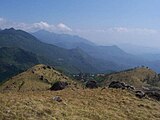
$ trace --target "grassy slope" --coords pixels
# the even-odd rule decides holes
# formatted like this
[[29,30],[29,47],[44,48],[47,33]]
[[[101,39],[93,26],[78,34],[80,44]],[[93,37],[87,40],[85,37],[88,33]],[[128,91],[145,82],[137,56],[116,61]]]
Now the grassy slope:
[[139,67],[141,68],[137,68],[121,72],[115,73],[108,75],[105,76],[105,80],[107,83],[108,84],[112,81],[119,80],[117,81],[122,81],[130,84],[138,88],[142,88],[142,86],[151,86],[149,85],[159,86],[159,81],[160,83],[159,79],[158,74],[152,70],[144,67]]
[[[11,78],[3,84],[2,85],[0,88],[1,91],[7,91],[5,90],[16,91],[22,91],[39,90],[45,90],[50,88],[52,83],[56,81],[71,81],[69,78],[52,68],[50,69],[45,66],[47,65],[39,64],[18,75]],[[46,80],[42,80],[41,81],[40,76],[43,76],[44,79],[47,79],[47,82]],[[43,68],[44,67],[46,68]]]
[[[100,89],[88,90],[90,89],[78,89],[74,90],[69,88],[64,90],[55,92],[48,91],[40,92],[20,92],[0,93],[0,119],[14,119],[18,120],[22,119],[37,120],[39,119],[44,120],[97,120],[160,120],[160,103],[152,100],[144,99],[138,99],[132,94],[128,92],[123,90],[107,89],[102,90]],[[60,103],[52,100],[52,98],[57,95],[59,96],[64,100]]]

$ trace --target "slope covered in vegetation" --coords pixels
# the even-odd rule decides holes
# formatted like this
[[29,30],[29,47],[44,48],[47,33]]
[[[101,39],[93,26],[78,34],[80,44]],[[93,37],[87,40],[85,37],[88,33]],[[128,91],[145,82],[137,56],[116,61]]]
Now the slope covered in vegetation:
[[57,71],[52,67],[46,65],[40,64],[31,68],[26,71],[11,78],[1,85],[0,88],[1,91],[33,91],[37,90],[40,91],[49,89],[54,82],[59,81],[66,81],[71,82],[71,80],[66,76]]
[[134,86],[138,88],[149,87],[154,87],[152,86],[159,87],[160,87],[160,80],[159,76],[156,72],[152,70],[147,67],[138,67],[136,68],[127,70],[115,73],[109,74],[104,76],[103,78],[107,85],[112,81],[118,81],[127,83]]
[[[74,90],[69,88],[64,90],[55,92],[50,91],[36,92],[18,92],[0,93],[0,120],[7,119],[27,119],[56,120],[64,120],[62,119],[69,120],[160,120],[160,113],[159,111],[160,107],[160,103],[152,100],[146,99],[140,99],[136,97],[132,94],[124,90],[106,89],[103,90],[99,89],[89,90],[91,89],[80,89]],[[59,96],[62,98],[62,102],[58,102],[53,100],[54,96]]]
[[11,47],[1,47],[0,50],[0,64],[1,62],[0,67],[0,82],[1,82],[9,78],[10,77],[15,75],[33,66],[34,65],[39,63],[43,61],[41,58],[36,55],[32,53],[19,48]]

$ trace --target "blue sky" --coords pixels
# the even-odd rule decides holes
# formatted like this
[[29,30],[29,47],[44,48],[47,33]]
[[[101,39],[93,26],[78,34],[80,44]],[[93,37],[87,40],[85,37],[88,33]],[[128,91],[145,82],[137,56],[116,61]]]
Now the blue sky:
[[[20,23],[30,24],[37,23],[44,22],[53,27],[57,25],[62,28],[67,27],[73,30],[73,32],[101,44],[114,44],[119,42],[136,44],[138,38],[142,38],[138,41],[144,42],[146,40],[151,39],[155,39],[157,42],[159,38],[160,18],[160,0],[0,0],[0,18],[6,21],[10,21],[10,22],[3,22],[3,24],[9,23],[11,26],[14,22],[14,25]],[[147,42],[146,45],[150,45],[150,42]],[[149,38],[148,37],[148,32],[151,37]],[[1,23],[0,25],[5,26]],[[124,33],[119,33],[119,31],[122,32]],[[11,24],[11,20],[13,23]],[[21,24],[17,25],[20,26]],[[132,38],[129,37],[132,36]]]
[[1,0],[0,3],[0,13],[1,17],[2,17],[16,21],[23,22],[27,22],[46,21],[50,23],[66,22],[66,23],[71,25],[74,27],[79,27],[84,26],[89,27],[114,26],[137,27],[138,27],[158,28],[160,25],[159,20],[160,22],[160,0]]

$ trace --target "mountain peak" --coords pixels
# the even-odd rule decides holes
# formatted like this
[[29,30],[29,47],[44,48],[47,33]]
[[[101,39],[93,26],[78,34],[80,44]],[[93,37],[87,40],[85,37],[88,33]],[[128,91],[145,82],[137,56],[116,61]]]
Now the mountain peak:
[[15,31],[16,29],[15,30],[12,26],[11,28],[7,28],[3,30],[10,31]]
[[69,49],[75,48],[76,47],[80,45],[78,44],[87,44],[93,46],[95,46],[95,44],[88,40],[77,35],[65,34],[64,33],[62,34],[58,33],[50,32],[44,30],[40,30],[34,33],[32,33],[32,34],[43,42],[45,42],[51,44],[57,45],[57,46]]
[[13,77],[4,83],[0,88],[1,91],[32,91],[47,90],[51,87],[52,83],[56,82],[57,81],[65,81],[69,82],[73,81],[71,80],[66,76],[57,71],[52,67],[47,65],[41,64],[40,64],[28,69],[28,70]]
[[148,67],[142,66],[141,67],[137,67],[130,69],[114,73],[107,75],[106,76],[106,83],[110,83],[110,82],[115,80],[117,81],[124,82],[128,84],[132,85],[139,89],[142,89],[144,87],[148,87],[155,86],[159,84],[159,77],[157,73]]

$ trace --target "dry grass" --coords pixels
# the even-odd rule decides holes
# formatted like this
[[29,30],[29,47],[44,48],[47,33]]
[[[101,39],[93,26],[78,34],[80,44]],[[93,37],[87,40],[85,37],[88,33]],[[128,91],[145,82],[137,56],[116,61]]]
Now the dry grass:
[[[52,68],[47,68],[46,65],[40,64],[31,68],[26,71],[11,78],[2,85],[0,87],[0,91],[31,91],[42,90],[46,90],[50,88],[51,87],[51,83],[53,83],[57,81],[65,81],[72,82],[72,80],[68,78],[68,77],[64,75]],[[40,79],[41,76],[43,76],[43,79]],[[45,70],[44,68],[45,66]]]
[[151,85],[147,83],[153,83],[158,84],[154,81],[153,80],[159,79],[158,74],[152,70],[147,68],[141,67],[139,68],[138,68],[128,71],[121,72],[109,75],[108,74],[105,78],[105,80],[107,83],[108,84],[112,81],[119,80],[117,81],[122,81],[126,83],[130,84],[136,87],[137,88],[142,88],[144,86],[149,86]]
[[[152,100],[144,99],[138,99],[132,94],[124,90],[107,89],[101,90],[100,88],[92,90],[86,89],[74,89],[68,88],[61,91],[54,92],[50,91],[34,92],[20,92],[0,93],[0,119],[3,120],[26,120],[24,119],[31,120],[160,120],[160,103]],[[58,95],[64,100],[61,102],[57,102],[52,100],[53,97]]]

